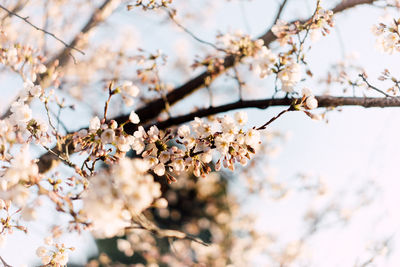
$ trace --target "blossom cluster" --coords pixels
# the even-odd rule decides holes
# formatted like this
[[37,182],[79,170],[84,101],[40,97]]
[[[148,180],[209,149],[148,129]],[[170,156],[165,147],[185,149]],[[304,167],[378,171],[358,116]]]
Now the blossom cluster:
[[162,82],[160,75],[160,67],[167,63],[167,57],[161,49],[157,49],[155,53],[145,53],[147,54],[142,53],[138,56],[134,57],[138,67],[136,71],[138,77],[142,83],[147,85],[149,90],[150,91],[160,92],[164,93],[169,90],[170,85]]
[[41,258],[42,264],[45,266],[50,266],[55,267],[66,266],[68,261],[68,256],[67,251],[69,250],[73,252],[74,248],[67,248],[63,243],[59,244],[54,242],[53,238],[51,236],[46,238],[45,238],[44,242],[46,246],[41,246],[37,248],[36,252],[37,256]]
[[285,93],[290,93],[294,92],[294,90],[295,86],[299,83],[302,77],[302,72],[301,74],[302,69],[300,64],[298,63],[297,63],[292,57],[287,60],[283,60],[280,68],[277,75],[278,79],[281,81],[282,87],[281,86],[282,91],[287,92]]
[[[94,163],[90,169],[93,171],[96,160],[101,158],[104,161],[111,163],[117,159],[125,156],[125,153],[129,151],[133,142],[133,137],[125,133],[123,129],[124,124],[129,122],[137,124],[141,121],[137,114],[133,110],[130,114],[128,121],[120,125],[114,120],[106,122],[107,109],[112,96],[116,94],[121,94],[123,100],[127,106],[133,105],[134,97],[137,97],[139,93],[139,88],[130,81],[124,81],[121,86],[120,86],[112,90],[112,84],[110,85],[109,94],[109,98],[106,104],[104,118],[100,120],[98,116],[93,117],[90,121],[88,129],[83,129],[73,134],[72,138],[74,151],[82,153],[86,152],[89,156],[84,164],[88,168],[87,162],[91,161]],[[110,147],[114,146],[115,150]]]
[[[120,158],[124,156],[126,152],[128,152],[133,141],[133,137],[126,135],[114,120],[106,123],[104,119],[101,120],[96,116],[91,119],[88,129],[82,129],[73,135],[74,151],[82,153],[86,152],[89,156],[86,161],[94,161],[99,158],[101,158],[108,163],[112,163],[116,158]],[[114,146],[116,150],[115,151],[109,146]],[[135,121],[137,121],[135,117]]]
[[16,217],[18,217],[18,212],[20,211],[13,211],[12,203],[10,199],[5,201],[4,200],[0,198],[0,212],[1,216],[0,223],[0,247],[4,247],[5,243],[6,243],[8,234],[12,234],[14,232],[14,228],[25,232],[27,231],[26,227],[23,226],[19,224]]
[[250,36],[241,32],[242,31],[235,31],[237,32],[217,35],[217,45],[221,46],[225,52],[236,55],[245,56],[252,56],[264,45],[264,41],[262,39],[252,40]]
[[400,51],[400,35],[399,30],[400,19],[397,20],[393,19],[393,21],[389,24],[380,23],[377,25],[373,25],[372,30],[373,34],[377,36],[376,47],[380,50],[384,52],[392,54],[395,51]]
[[312,34],[317,32],[317,30],[321,30],[323,35],[329,33],[329,28],[333,26],[333,12],[330,10],[326,10],[322,8],[318,4],[318,6],[314,14],[310,19],[303,23],[297,21],[293,23],[289,23],[283,20],[278,20],[271,30],[276,37],[277,37],[279,42],[282,46],[289,43],[293,43],[292,36],[301,33],[302,31],[311,32]]
[[12,146],[18,144],[25,144],[33,139],[40,144],[46,144],[50,142],[50,137],[48,133],[49,125],[40,118],[33,118],[32,111],[28,104],[30,98],[34,98],[39,99],[44,102],[47,99],[44,95],[44,91],[40,85],[35,85],[29,80],[23,83],[23,88],[19,94],[18,99],[11,104],[10,111],[10,115],[0,120],[0,158],[7,161],[11,156],[10,151]]
[[133,5],[129,5],[127,6],[128,10],[132,9],[134,5],[138,7],[142,7],[144,10],[153,9],[157,9],[161,8],[166,7],[172,3],[172,0],[136,0],[136,3]]
[[118,161],[118,163],[111,166],[109,171],[99,173],[90,178],[89,185],[89,189],[84,193],[83,202],[84,204],[82,212],[92,223],[92,229],[95,236],[104,238],[123,234],[125,228],[131,226],[134,221],[135,216],[150,206],[155,200],[161,196],[160,184],[154,181],[153,176],[148,173],[149,166],[147,161],[142,159],[129,159],[125,158]]
[[40,180],[40,176],[38,171],[38,167],[31,158],[27,146],[23,146],[20,151],[20,152],[10,159],[10,166],[1,172],[0,198],[4,200],[9,200],[19,207],[23,207],[26,203],[29,197],[30,193],[28,187],[31,184],[36,184]]
[[[213,151],[218,151],[220,156],[216,164],[216,169],[221,169],[221,163],[224,167],[234,170],[234,165],[236,162],[245,165],[258,146],[260,139],[260,135],[257,129],[251,129],[247,131],[240,128],[247,122],[247,114],[243,112],[239,112],[235,114],[235,119],[228,115],[218,119],[214,125],[210,124],[199,118],[197,118],[191,123],[191,127],[184,125],[179,128],[175,136],[171,131],[165,132],[161,131],[154,125],[146,132],[142,126],[134,133],[134,141],[132,147],[137,153],[142,155],[150,164],[150,168],[159,176],[166,175],[171,181],[175,181],[172,174],[192,169],[195,176],[203,176],[207,174],[212,170],[209,164],[213,158]],[[169,145],[174,142],[178,144]]]
[[262,46],[254,56],[252,60],[251,67],[254,72],[261,78],[268,76],[273,73],[273,66],[276,64],[278,56],[265,46]]
[[[8,67],[22,76],[23,79],[26,80],[36,81],[37,77],[41,74],[47,71],[47,67],[43,63],[43,58],[37,54],[37,52],[31,47],[18,44],[9,44],[3,41],[2,43],[0,40],[0,63]],[[6,33],[0,33],[1,35]]]

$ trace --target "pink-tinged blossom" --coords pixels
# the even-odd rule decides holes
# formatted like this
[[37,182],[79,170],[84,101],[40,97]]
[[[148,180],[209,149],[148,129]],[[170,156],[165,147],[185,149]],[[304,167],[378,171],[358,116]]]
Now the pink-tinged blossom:
[[39,257],[41,257],[45,256],[48,252],[48,250],[43,246],[39,246],[41,247],[38,247],[36,251],[36,255]]
[[221,124],[221,128],[224,133],[227,133],[236,134],[238,130],[238,128],[235,121],[231,116],[226,115],[221,119],[219,119],[219,120]]
[[372,27],[372,32],[378,37],[376,41],[376,48],[381,51],[384,52],[391,54],[396,51],[400,51],[400,39],[399,35],[400,33],[399,24],[399,20],[394,20],[393,18],[389,24],[381,23]]
[[59,267],[66,266],[68,261],[68,255],[67,251],[70,250],[74,250],[74,248],[66,248],[64,244],[53,243],[51,244],[46,244],[50,247],[48,249],[44,246],[37,247],[36,254],[41,260],[42,264],[47,265],[55,266]]
[[130,150],[133,140],[133,138],[131,138],[123,136],[119,136],[115,138],[116,145],[119,151],[126,152]]

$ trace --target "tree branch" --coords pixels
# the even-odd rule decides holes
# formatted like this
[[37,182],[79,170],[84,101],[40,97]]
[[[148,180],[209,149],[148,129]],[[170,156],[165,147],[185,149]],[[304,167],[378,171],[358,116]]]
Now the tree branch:
[[[202,109],[185,115],[173,117],[161,122],[155,123],[155,124],[159,129],[163,129],[191,121],[196,117],[205,117],[221,113],[238,109],[251,108],[266,109],[275,106],[291,106],[295,99],[285,98],[269,99],[255,100],[239,101],[215,107],[211,107],[206,109]],[[320,107],[359,106],[367,108],[374,107],[400,107],[400,98],[367,97],[346,97],[324,96],[316,96],[319,108]]]
[[0,256],[0,260],[2,263],[4,267],[13,267],[10,265]]
[[[199,111],[185,115],[172,118],[165,121],[156,123],[159,128],[165,128],[187,122],[192,120],[196,117],[202,117],[227,111],[242,108],[267,108],[271,106],[286,106],[291,104],[290,99],[286,98],[284,99],[270,99],[262,100],[242,101],[217,107],[212,107],[208,109]],[[325,96],[318,97],[320,107],[351,105],[357,105],[367,107],[371,107],[400,106],[400,103],[393,99],[381,98],[349,98]],[[204,72],[167,94],[166,99],[170,105],[174,104],[205,85],[205,80],[210,73]],[[165,100],[161,98],[153,101],[136,111],[141,120],[142,124],[145,124],[159,115],[165,108]],[[39,158],[39,169],[41,173],[47,172],[59,160],[53,155],[46,153]],[[362,4],[371,4],[377,0],[353,0],[349,1],[343,1],[332,10],[337,13]],[[264,35],[258,37],[264,40],[266,46],[276,39],[270,28]],[[138,126],[128,122],[123,128],[128,134],[132,134]],[[235,58],[229,55],[224,62],[225,69],[232,67],[235,63]],[[130,115],[124,115],[114,118],[119,124],[128,121]],[[224,73],[222,71],[217,74]]]
[[336,7],[331,10],[335,13],[336,13],[344,11],[344,10],[352,8],[359,5],[368,4],[372,4],[375,2],[377,2],[377,0],[342,0]]
[[4,22],[7,18],[8,18],[12,16],[12,13],[13,13],[17,13],[18,12],[24,8],[25,6],[29,1],[30,0],[26,0],[24,1],[20,1],[11,9],[11,13],[8,13],[0,19],[3,24]]
[[[165,129],[169,127],[179,125],[194,120],[195,117],[205,117],[221,113],[239,109],[250,108],[266,109],[270,107],[279,106],[291,106],[296,99],[286,98],[272,98],[268,99],[254,100],[239,101],[215,107],[211,107],[203,109],[184,115],[169,118],[169,119],[153,124],[144,125],[147,130],[150,126],[154,125],[161,129]],[[319,108],[326,107],[353,106],[359,106],[367,108],[376,107],[400,107],[400,98],[389,97],[385,98],[381,97],[346,97],[324,96],[316,96],[318,102]],[[58,163],[60,159],[51,152],[47,152],[40,157],[38,164],[40,173],[44,173],[48,171]],[[73,147],[72,144],[68,144],[60,150],[57,148],[52,149],[58,153],[64,153],[64,150],[73,151]],[[129,134],[132,134],[136,128],[132,127],[124,130]]]
[[[224,66],[223,70],[219,70],[211,76],[210,76],[208,72],[204,72],[183,84],[167,94],[166,98],[167,98],[169,104],[172,105],[199,89],[205,86],[205,79],[215,79],[219,75],[223,73],[228,69],[236,64],[237,62],[233,56],[227,56],[224,61]],[[136,112],[140,117],[142,122],[147,122],[158,116],[165,108],[165,102],[163,99],[159,98],[138,109]],[[362,4],[371,4],[378,0],[345,0],[332,9],[335,14]],[[266,33],[256,39],[262,39],[267,46],[276,39],[275,35],[272,32],[270,28]],[[136,127],[134,125],[129,123],[124,127],[129,133]],[[127,121],[129,114],[115,118],[116,121]]]
[[141,213],[139,214],[134,214],[133,219],[134,223],[138,224],[138,226],[134,226],[126,227],[125,230],[128,230],[141,229],[149,231],[159,237],[164,238],[186,239],[192,241],[193,241],[205,246],[209,246],[209,244],[203,241],[199,238],[189,234],[180,231],[168,229],[162,229],[160,228],[154,223],[148,219]]

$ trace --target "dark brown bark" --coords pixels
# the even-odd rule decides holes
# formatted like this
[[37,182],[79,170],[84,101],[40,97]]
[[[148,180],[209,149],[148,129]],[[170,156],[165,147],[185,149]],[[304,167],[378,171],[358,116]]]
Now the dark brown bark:
[[[289,106],[293,103],[294,99],[284,98],[280,98],[276,99],[267,99],[255,100],[239,101],[215,107],[211,107],[206,109],[202,109],[185,115],[173,117],[169,119],[155,124],[158,128],[163,129],[176,125],[191,121],[196,117],[204,117],[238,109],[251,108],[264,109],[275,106]],[[376,107],[400,107],[400,98],[394,98],[386,97],[388,98],[376,97],[345,97],[323,96],[317,96],[318,103],[319,107],[328,107],[351,106],[359,106],[367,108]]]
[[[166,98],[167,98],[169,104],[172,105],[199,89],[205,86],[205,82],[206,78],[214,79],[238,62],[232,55],[225,58],[224,65],[224,69],[210,76],[208,72],[204,72],[188,81],[167,94]],[[155,118],[165,109],[166,105],[165,101],[161,98],[159,98],[138,109],[136,112],[141,119],[141,121],[145,123]],[[362,4],[371,4],[377,0],[345,0],[332,9],[335,14]],[[276,39],[270,28],[266,33],[256,39],[262,39],[267,46]],[[128,120],[129,114],[125,115],[114,118],[117,122],[122,122]],[[135,126],[131,124],[127,124],[125,129],[131,133]]]

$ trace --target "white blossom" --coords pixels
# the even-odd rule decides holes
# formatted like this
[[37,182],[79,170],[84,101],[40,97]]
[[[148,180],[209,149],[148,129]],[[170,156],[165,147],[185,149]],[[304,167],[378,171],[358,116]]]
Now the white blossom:
[[89,129],[89,130],[94,131],[98,130],[99,129],[101,125],[100,123],[100,119],[96,116],[94,117],[90,120]]
[[298,63],[294,62],[289,62],[285,67],[283,70],[279,71],[278,76],[278,77],[282,84],[282,90],[285,92],[289,93],[294,92],[294,88],[296,85],[301,79],[301,67]]
[[101,135],[101,139],[102,143],[107,144],[109,144],[113,142],[115,138],[115,134],[114,130],[110,129],[107,129],[103,131]]
[[272,68],[275,63],[277,59],[277,56],[270,50],[265,46],[264,45],[256,55],[255,55],[253,63],[253,69],[256,74],[260,76],[260,78],[264,78],[272,73]]
[[137,124],[140,122],[139,116],[133,111],[131,111],[129,118],[129,119],[132,123]]
[[235,119],[238,124],[238,125],[242,126],[246,124],[248,120],[248,117],[246,112],[242,111],[238,112],[236,112],[235,115]]
[[10,117],[11,122],[15,125],[17,125],[20,127],[25,127],[27,122],[32,118],[32,110],[29,108],[30,107],[22,102],[14,102],[11,106],[11,111],[12,113]]
[[318,107],[318,103],[317,99],[313,96],[309,96],[308,98],[307,96],[306,103],[306,107],[309,109],[314,109]]
[[48,252],[48,250],[43,246],[41,246],[37,248],[36,253],[38,257],[42,257],[46,255]]
[[140,91],[138,87],[134,85],[133,84],[131,81],[126,81],[122,84],[122,88],[123,92],[132,97],[134,97],[138,96],[139,92]]

